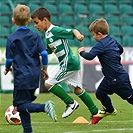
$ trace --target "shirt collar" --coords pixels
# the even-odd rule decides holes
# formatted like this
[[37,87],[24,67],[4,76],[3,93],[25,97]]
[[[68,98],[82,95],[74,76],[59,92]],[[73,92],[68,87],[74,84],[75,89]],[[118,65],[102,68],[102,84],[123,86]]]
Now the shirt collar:
[[54,27],[56,26],[52,24],[51,24],[49,28],[47,29],[46,33]]
[[20,26],[15,30],[21,30],[21,29],[25,30],[28,29],[26,26]]

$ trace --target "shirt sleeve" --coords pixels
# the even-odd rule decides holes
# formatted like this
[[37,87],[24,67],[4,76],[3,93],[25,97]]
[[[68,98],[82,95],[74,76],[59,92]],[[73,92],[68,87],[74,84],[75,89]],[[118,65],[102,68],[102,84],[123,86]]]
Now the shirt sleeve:
[[47,49],[40,36],[38,34],[37,40],[38,38],[37,44],[38,42],[38,48],[40,54],[42,51]]
[[120,54],[120,56],[123,52],[124,51],[122,46],[118,43],[117,42],[118,47],[120,51],[119,50]]
[[86,52],[82,51],[81,53],[80,51],[80,55],[85,59],[87,60],[91,60],[95,57],[88,52]]
[[6,59],[5,66],[8,70],[10,68],[13,62],[13,47],[12,49],[13,44],[12,46],[11,43],[8,37],[6,45]]
[[55,27],[52,29],[52,33],[53,33],[55,37],[57,35],[58,38],[73,39],[74,39],[73,29],[68,29],[60,27]]
[[6,59],[6,62],[5,67],[8,69],[11,67],[13,60],[14,59]]
[[104,53],[104,48],[101,42],[96,42],[94,46],[95,47],[91,47],[93,48],[88,52],[80,52],[80,55],[84,58],[88,60],[92,60],[93,59],[97,56]]
[[42,59],[42,63],[44,67],[45,66],[48,65],[48,55],[46,50],[45,50],[41,52]]
[[6,59],[13,59],[14,58],[13,49],[15,49],[15,48],[14,44],[11,44],[10,39],[9,41],[9,37],[7,40],[6,47]]

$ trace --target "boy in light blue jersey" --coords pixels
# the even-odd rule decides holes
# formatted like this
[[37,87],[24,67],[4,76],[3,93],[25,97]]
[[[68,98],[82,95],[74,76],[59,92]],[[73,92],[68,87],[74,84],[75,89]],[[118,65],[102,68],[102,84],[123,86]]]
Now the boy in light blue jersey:
[[49,90],[47,91],[51,92],[61,99],[66,105],[66,109],[64,113],[62,114],[62,118],[65,118],[72,114],[74,110],[78,108],[79,106],[78,102],[68,95],[60,85],[60,83],[65,82],[72,90],[83,102],[88,108],[90,111],[92,115],[90,124],[94,124],[98,123],[101,118],[100,116],[98,115],[102,113],[94,103],[90,96],[82,87],[80,75],[80,62],[78,58],[73,52],[70,47],[68,43],[68,39],[74,39],[75,36],[79,41],[83,41],[84,37],[78,30],[74,29],[68,29],[60,27],[53,25],[50,21],[50,16],[51,18],[49,11],[45,8],[38,8],[32,13],[31,17],[34,23],[35,28],[36,28],[41,32],[45,31],[45,34],[48,51],[48,54],[54,53],[58,59],[59,63],[59,66],[49,74],[49,79],[45,81],[45,87]]
[[16,26],[17,27],[15,32],[10,35],[9,36],[7,40],[6,49],[6,67],[4,72],[5,76],[11,69],[11,65],[13,69],[14,80],[13,101],[14,111],[19,111],[22,125],[23,127],[24,133],[32,133],[32,131],[31,118],[30,113],[37,112],[46,112],[48,116],[49,116],[53,119],[52,120],[56,121],[56,117],[54,109],[53,103],[52,101],[48,101],[43,104],[41,104],[31,103],[37,98],[34,94],[35,90],[39,87],[39,77],[41,68],[40,61],[40,55],[42,56],[42,60],[41,60],[43,65],[42,70],[44,72],[45,76],[45,80],[48,79],[47,67],[48,61],[47,53],[46,48],[43,43],[40,36],[29,29],[28,30],[27,26],[30,21],[30,8],[24,5],[16,5],[18,6],[14,9],[12,21]]

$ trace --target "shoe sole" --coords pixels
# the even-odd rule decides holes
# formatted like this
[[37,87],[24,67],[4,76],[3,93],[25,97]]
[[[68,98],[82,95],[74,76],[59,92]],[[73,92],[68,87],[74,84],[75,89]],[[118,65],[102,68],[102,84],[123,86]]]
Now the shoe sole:
[[102,118],[98,117],[100,118],[94,123],[90,122],[89,125],[97,124]]
[[72,114],[79,106],[79,103],[73,110],[70,114],[65,117],[61,117],[63,118],[66,118]]
[[57,122],[57,116],[54,109],[55,105],[53,101],[50,101],[50,103],[51,103],[53,107],[52,111],[53,113],[53,117],[51,117],[53,121]]
[[117,115],[117,110],[115,109],[113,113],[106,114],[108,115],[112,115],[113,116]]
[[55,122],[57,122],[57,118],[54,110],[53,113],[53,117],[50,118]]
[[99,121],[109,115],[115,116],[117,114],[117,110],[115,113],[116,114],[105,114],[107,115],[103,117],[99,117],[99,120],[97,122],[93,123],[90,122],[89,125],[97,124]]

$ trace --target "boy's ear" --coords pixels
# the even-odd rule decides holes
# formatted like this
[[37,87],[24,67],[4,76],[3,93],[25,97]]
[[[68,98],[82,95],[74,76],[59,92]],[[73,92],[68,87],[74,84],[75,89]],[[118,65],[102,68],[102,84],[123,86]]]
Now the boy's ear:
[[96,33],[99,35],[102,35],[102,33],[100,32]]
[[12,21],[15,25],[15,20],[16,19],[12,18]]
[[28,23],[29,24],[31,20],[31,18],[29,18]]
[[43,21],[47,22],[48,19],[45,17],[44,16]]

